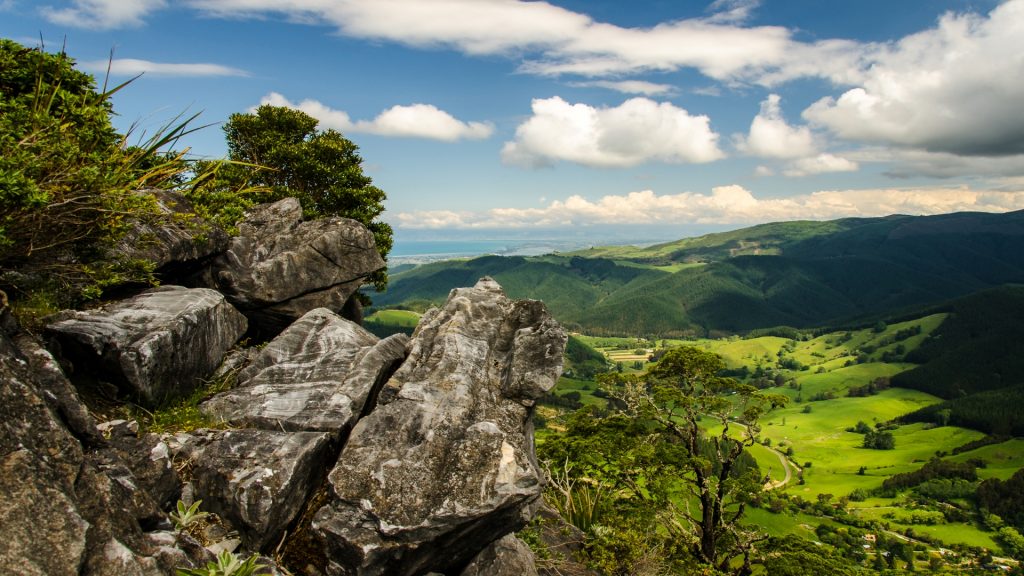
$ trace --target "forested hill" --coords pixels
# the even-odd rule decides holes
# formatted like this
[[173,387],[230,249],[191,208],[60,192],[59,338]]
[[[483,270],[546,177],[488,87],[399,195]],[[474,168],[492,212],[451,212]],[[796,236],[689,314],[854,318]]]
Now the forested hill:
[[961,213],[925,217],[899,216],[769,224],[644,248],[622,247],[597,248],[578,253],[527,258],[489,256],[471,260],[435,263],[394,274],[387,292],[372,296],[378,307],[423,307],[443,301],[450,289],[486,274],[495,277],[513,297],[542,298],[561,322],[591,334],[677,336],[737,332],[774,326],[817,327],[901,310],[916,309],[1006,283],[1024,283],[1024,211],[1001,214]]

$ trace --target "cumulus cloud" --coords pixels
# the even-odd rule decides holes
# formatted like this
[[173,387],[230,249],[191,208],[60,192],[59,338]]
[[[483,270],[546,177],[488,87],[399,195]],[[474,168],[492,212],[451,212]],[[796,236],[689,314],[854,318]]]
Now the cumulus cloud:
[[346,112],[333,109],[316,100],[308,99],[295,104],[279,93],[273,92],[261,99],[261,104],[284,106],[300,110],[319,120],[322,126],[345,132],[367,133],[385,136],[421,138],[452,142],[465,139],[487,139],[494,131],[493,124],[482,122],[463,122],[432,105],[422,104],[415,104],[407,106],[397,105],[385,110],[372,120],[352,121]]
[[165,76],[199,77],[206,76],[248,76],[247,71],[222,65],[209,63],[163,63],[137,59],[111,59],[80,62],[80,67],[85,70],[96,73],[106,73],[109,65],[110,74],[114,76],[133,76],[143,73],[150,75]]
[[1024,42],[1024,0],[1012,0],[995,8],[988,17],[971,14],[945,14],[935,28],[909,36],[875,54],[869,66],[858,70],[852,82],[855,86],[838,97],[822,98],[803,113],[806,119],[846,139],[883,143],[961,155],[998,156],[1024,153],[1024,114],[1020,114],[1020,103],[1024,101]]
[[59,8],[44,6],[40,10],[44,18],[56,24],[81,28],[108,29],[142,26],[147,15],[166,6],[166,0],[73,0],[70,7]]
[[809,128],[805,126],[794,127],[788,124],[782,116],[780,103],[781,99],[777,94],[771,94],[761,105],[759,114],[753,119],[747,136],[737,136],[736,141],[737,150],[751,155],[770,158],[798,158],[810,156],[816,153],[817,148],[814,137]]
[[791,162],[783,172],[786,176],[797,177],[826,173],[839,172],[848,172],[855,171],[860,167],[857,163],[846,158],[826,153],[805,158],[801,158]]
[[570,84],[575,87],[595,87],[604,88],[627,94],[639,94],[647,96],[666,95],[676,92],[675,86],[670,85],[637,80],[610,81],[604,80],[599,81],[577,82]]
[[799,219],[827,219],[856,216],[864,217],[897,214],[929,215],[960,211],[1001,212],[1024,209],[1024,188],[993,190],[975,190],[967,187],[830,190],[783,198],[758,199],[749,190],[737,185],[714,187],[709,194],[686,192],[660,196],[650,190],[632,192],[625,195],[608,195],[594,201],[575,195],[540,208],[501,208],[482,212],[458,211],[432,211],[404,212],[397,215],[398,226],[402,228],[486,229],[621,224],[653,225],[662,224],[748,224]]
[[534,167],[547,165],[559,160],[590,166],[611,167],[626,167],[654,161],[674,163],[706,163],[725,157],[717,144],[719,135],[712,131],[708,116],[692,116],[685,110],[668,103],[660,103],[644,98],[633,98],[614,108],[596,108],[583,103],[571,104],[558,97],[535,99],[532,104],[533,115],[517,128],[514,140],[506,143],[502,151],[502,158],[506,163]]

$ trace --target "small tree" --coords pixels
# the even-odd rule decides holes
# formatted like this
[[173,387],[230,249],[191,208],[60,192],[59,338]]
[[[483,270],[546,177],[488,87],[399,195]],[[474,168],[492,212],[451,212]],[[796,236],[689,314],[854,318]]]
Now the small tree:
[[[745,448],[754,444],[760,431],[759,419],[769,408],[785,405],[785,396],[761,394],[755,387],[717,376],[726,366],[719,355],[691,347],[669,350],[641,381],[626,381],[624,400],[632,416],[657,424],[654,431],[667,454],[680,469],[688,492],[699,504],[699,510],[681,513],[694,538],[692,549],[697,558],[723,572],[749,573],[753,545],[761,538],[738,525],[749,499],[762,490],[762,479],[751,473],[736,476],[735,468]],[[722,428],[714,436],[706,437],[700,422],[702,417],[708,417]],[[741,555],[743,559],[738,568],[733,569],[732,560]],[[735,439],[732,430],[738,424],[740,440]]]
[[[250,186],[264,189],[261,201],[272,201],[291,196],[301,201],[306,218],[340,216],[357,220],[373,232],[378,251],[385,260],[392,246],[392,227],[377,219],[384,210],[385,193],[372,184],[372,179],[364,174],[358,146],[333,129],[318,131],[316,119],[301,111],[285,107],[262,105],[254,113],[232,114],[224,127],[231,163],[220,168],[216,177],[211,180],[210,187],[233,190]],[[380,271],[370,278],[380,290],[387,282],[386,272]]]

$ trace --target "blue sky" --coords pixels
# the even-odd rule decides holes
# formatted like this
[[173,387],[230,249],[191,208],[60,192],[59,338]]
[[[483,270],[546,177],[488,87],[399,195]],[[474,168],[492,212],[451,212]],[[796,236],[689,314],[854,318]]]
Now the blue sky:
[[1024,208],[1024,0],[853,0],[582,1],[522,2],[507,0],[0,0],[0,35],[34,45],[41,36],[50,50],[65,46],[82,67],[101,74],[113,49],[113,80],[146,73],[114,99],[122,130],[133,124],[151,130],[180,113],[202,112],[200,122],[215,124],[185,141],[196,156],[217,157],[226,153],[219,122],[264,102],[301,108],[360,144],[366,170],[388,194],[386,219],[406,237],[456,237],[461,234],[538,236],[560,234],[612,239],[624,235],[674,238],[697,231],[789,219],[940,213],[961,210],[1005,211]]

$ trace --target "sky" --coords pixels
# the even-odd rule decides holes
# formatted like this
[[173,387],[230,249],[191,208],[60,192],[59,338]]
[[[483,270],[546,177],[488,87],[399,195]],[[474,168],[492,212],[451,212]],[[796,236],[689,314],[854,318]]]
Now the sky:
[[265,103],[301,109],[359,144],[366,172],[388,195],[384,217],[400,238],[519,237],[566,236],[600,240],[671,239],[706,231],[784,220],[1024,209],[1024,0],[634,0],[554,0],[547,2],[493,0],[0,0],[0,37],[67,52],[86,70],[115,83],[143,74],[114,98],[117,127],[142,136],[181,114],[201,113],[198,123],[211,125],[180,142],[196,157],[223,157],[227,151],[220,125],[230,116]]

